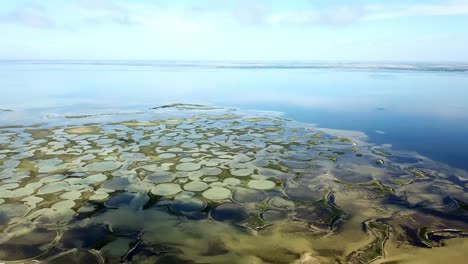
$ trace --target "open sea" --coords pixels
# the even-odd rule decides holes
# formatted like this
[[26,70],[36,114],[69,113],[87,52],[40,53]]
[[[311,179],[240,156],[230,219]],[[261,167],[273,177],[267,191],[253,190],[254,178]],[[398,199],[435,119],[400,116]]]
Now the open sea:
[[366,63],[223,62],[96,61],[1,61],[0,66],[0,108],[11,109],[16,112],[0,115],[0,124],[17,124],[36,123],[47,115],[60,114],[84,114],[118,111],[142,110],[161,105],[173,103],[196,103],[214,106],[239,108],[245,110],[262,110],[283,112],[285,117],[327,128],[363,131],[369,137],[369,141],[381,144],[390,144],[396,149],[416,152],[442,162],[467,170],[468,164],[468,64]]

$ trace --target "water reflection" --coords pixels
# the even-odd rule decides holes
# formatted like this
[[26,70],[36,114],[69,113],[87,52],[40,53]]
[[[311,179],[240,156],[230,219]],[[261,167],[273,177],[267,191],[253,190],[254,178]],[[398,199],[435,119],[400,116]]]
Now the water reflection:
[[371,137],[371,141],[381,144],[387,143],[400,150],[411,150],[460,168],[468,169],[468,157],[464,149],[468,148],[468,141],[462,139],[468,134],[468,107],[466,103],[468,79],[464,65],[410,64],[297,64],[270,64],[260,63],[219,65],[219,63],[129,62],[32,62],[25,63],[5,62],[0,64],[0,78],[2,82],[0,102],[1,109],[14,109],[14,112],[0,112],[0,122],[4,125],[34,124],[48,121],[48,117],[60,114],[77,115],[116,112],[144,111],[156,105],[178,102],[199,103],[213,105],[239,107],[243,109],[282,111],[287,117],[331,128],[357,130],[365,132]]

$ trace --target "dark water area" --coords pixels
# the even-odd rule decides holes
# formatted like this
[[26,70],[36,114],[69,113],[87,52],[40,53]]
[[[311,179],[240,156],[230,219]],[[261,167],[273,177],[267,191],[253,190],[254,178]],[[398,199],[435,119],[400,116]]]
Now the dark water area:
[[468,156],[466,150],[468,147],[468,140],[464,139],[468,134],[468,127],[465,120],[415,116],[410,116],[403,114],[397,114],[387,113],[392,110],[382,109],[375,109],[368,112],[356,113],[339,112],[339,113],[313,109],[301,108],[292,109],[288,107],[274,106],[265,106],[264,109],[276,109],[285,112],[287,117],[296,120],[300,120],[304,122],[315,123],[322,127],[351,130],[364,131],[369,137],[369,141],[379,144],[391,144],[394,149],[415,151],[421,154],[462,169],[468,169]]

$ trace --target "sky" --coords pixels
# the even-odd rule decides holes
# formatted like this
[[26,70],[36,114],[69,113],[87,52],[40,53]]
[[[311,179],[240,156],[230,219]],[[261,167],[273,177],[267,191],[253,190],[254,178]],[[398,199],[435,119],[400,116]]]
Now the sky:
[[380,0],[290,0],[116,0],[16,0],[12,1],[0,1],[0,59],[147,60],[251,60],[362,61],[468,61],[468,0]]

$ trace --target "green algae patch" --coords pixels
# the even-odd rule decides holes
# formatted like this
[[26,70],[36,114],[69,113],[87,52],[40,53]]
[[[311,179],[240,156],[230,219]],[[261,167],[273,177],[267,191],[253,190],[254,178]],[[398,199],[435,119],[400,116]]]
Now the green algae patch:
[[370,263],[376,260],[385,256],[384,246],[389,237],[390,233],[389,226],[383,223],[376,221],[365,221],[363,224],[363,228],[367,231],[371,233],[374,238],[373,242],[367,246],[352,253],[347,257],[347,263]]
[[217,108],[205,105],[197,104],[187,104],[179,103],[175,103],[173,104],[163,105],[161,106],[150,108],[154,110],[161,109],[169,109],[171,108],[179,110],[210,110],[219,109]]
[[47,129],[25,129],[24,131],[27,133],[31,134],[31,137],[35,139],[42,139],[51,136],[51,130]]
[[66,117],[64,118],[75,119],[80,119],[92,117],[94,115],[67,115],[63,117]]
[[266,118],[260,117],[262,118],[248,118],[244,119],[244,121],[252,123],[255,123],[265,121],[269,121],[272,119]]
[[378,155],[387,157],[392,156],[392,154],[388,152],[378,149],[373,149],[373,152]]
[[418,229],[417,233],[418,237],[422,243],[426,246],[430,248],[433,247],[432,241],[428,238],[429,227],[422,227]]
[[[207,119],[212,120],[230,120],[237,119],[242,117],[241,115],[227,114],[223,114],[225,115],[215,116],[211,116],[207,117]],[[240,125],[240,123],[238,122],[233,122],[232,125],[235,126]]]
[[397,185],[404,186],[404,185],[408,185],[414,182],[414,180],[408,180],[396,179],[392,179],[391,182]]
[[162,124],[163,122],[159,120],[155,121],[141,122],[136,121],[128,122],[126,122],[120,124],[128,127],[147,127],[158,126]]
[[415,175],[417,179],[423,179],[427,178],[426,174],[422,171],[418,169],[412,169],[408,171]]
[[264,130],[268,132],[275,132],[280,131],[283,129],[279,127],[265,127]]
[[102,130],[99,128],[95,126],[83,126],[79,127],[75,127],[67,128],[63,131],[67,132],[65,133],[74,134],[82,135],[87,134],[100,134]]

